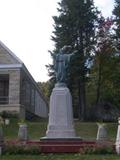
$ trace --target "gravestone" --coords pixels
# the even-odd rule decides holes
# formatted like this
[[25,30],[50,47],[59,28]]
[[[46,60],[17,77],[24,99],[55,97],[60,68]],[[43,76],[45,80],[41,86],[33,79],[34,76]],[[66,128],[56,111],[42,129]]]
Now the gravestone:
[[18,138],[19,140],[24,141],[28,140],[28,133],[27,128],[27,124],[21,124],[19,125]]
[[116,152],[119,156],[120,154],[120,116],[118,119],[118,125],[117,134],[115,146],[116,150]]
[[10,123],[10,119],[5,119],[5,125],[9,125]]
[[2,155],[2,152],[4,143],[4,139],[3,130],[2,126],[0,126],[0,155]]
[[101,141],[106,141],[107,139],[107,131],[106,124],[102,123],[100,124],[99,122],[98,127],[97,137],[96,140]]

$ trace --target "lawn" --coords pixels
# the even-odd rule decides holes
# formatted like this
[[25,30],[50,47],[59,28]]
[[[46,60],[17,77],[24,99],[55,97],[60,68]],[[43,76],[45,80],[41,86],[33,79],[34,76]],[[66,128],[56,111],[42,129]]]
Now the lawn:
[[[38,155],[4,155],[0,157],[0,160],[29,160],[27,159],[32,160],[118,160],[120,159],[119,156],[112,154],[114,155],[91,155],[69,154],[42,154]],[[75,121],[75,129],[78,137],[79,136],[83,138],[83,139],[94,140],[96,139],[97,129],[97,125],[96,123],[84,122],[84,123],[77,121]],[[47,121],[45,120],[40,120],[42,121],[32,122],[27,122],[28,126],[28,130],[29,138],[32,139],[38,139],[39,141],[40,137],[46,136],[45,135],[45,134],[47,126]],[[8,126],[4,126],[4,131],[5,139],[8,140],[13,139],[17,139],[18,127],[18,121],[15,120],[17,119],[12,119],[10,125]],[[117,123],[107,123],[108,135],[109,140],[115,141],[117,130]]]
[[[75,121],[75,128],[77,136],[82,138],[85,139],[94,140],[96,139],[97,129],[97,124],[95,123],[90,122],[86,122],[82,123],[84,122]],[[42,121],[32,122],[27,122],[28,126],[28,134],[30,139],[40,139],[40,137],[44,137],[45,135],[45,134],[47,127],[47,121],[45,120],[40,120]],[[19,125],[18,127],[18,121],[16,119],[12,119],[10,125],[8,126],[4,126],[4,129],[5,139],[16,139],[17,137]],[[117,130],[117,123],[107,123],[108,137],[111,140],[115,141]]]
[[31,155],[28,156],[24,155],[13,155],[15,156],[11,155],[8,155],[0,157],[0,160],[119,160],[120,158],[119,156],[115,155],[87,155],[71,154],[42,154],[40,155],[35,156]]

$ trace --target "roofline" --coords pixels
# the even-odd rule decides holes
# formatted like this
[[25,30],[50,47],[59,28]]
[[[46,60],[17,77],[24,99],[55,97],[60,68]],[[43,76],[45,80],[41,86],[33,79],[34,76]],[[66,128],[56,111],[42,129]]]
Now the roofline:
[[15,58],[19,63],[23,64],[23,62],[10,50],[0,39],[0,45],[6,50],[8,54]]
[[0,64],[0,69],[11,69],[18,68],[22,68],[23,64]]

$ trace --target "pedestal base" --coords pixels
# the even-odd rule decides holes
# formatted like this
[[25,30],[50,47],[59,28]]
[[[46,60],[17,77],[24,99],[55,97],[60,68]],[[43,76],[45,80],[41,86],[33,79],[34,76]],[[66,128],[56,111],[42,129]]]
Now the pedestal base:
[[75,136],[75,131],[73,125],[73,117],[72,104],[72,100],[71,95],[68,88],[66,87],[55,87],[52,92],[50,99],[50,110],[49,119],[48,128],[46,134],[46,138],[74,138]]
[[[42,138],[39,142],[36,142],[37,145],[40,145],[41,151],[43,153],[82,153],[85,148],[86,150],[86,147],[90,149],[91,149],[95,148],[96,144],[96,142],[94,141],[84,141],[79,138],[67,139],[51,139],[47,138],[49,139],[44,140],[46,139],[43,140]],[[32,143],[34,143],[33,141]],[[30,143],[29,144],[30,146]]]
[[116,152],[119,156],[120,154],[120,123],[118,126],[116,141],[115,146]]
[[20,141],[14,141],[16,140],[8,141],[6,142],[9,144],[11,144],[17,146],[19,146],[17,145],[25,147],[32,146],[30,147],[34,146],[33,147],[37,146],[40,150],[40,154],[43,153],[82,153],[82,154],[86,152],[87,150],[88,152],[93,150],[94,152],[94,149],[98,147],[98,149],[103,148],[104,150],[107,146],[113,148],[113,152],[114,150],[114,143],[108,142],[102,143],[102,142],[100,143],[96,141],[82,140],[77,137],[78,138],[68,139],[69,140],[65,139],[53,139],[55,140],[50,139],[42,140],[44,139],[36,140]]

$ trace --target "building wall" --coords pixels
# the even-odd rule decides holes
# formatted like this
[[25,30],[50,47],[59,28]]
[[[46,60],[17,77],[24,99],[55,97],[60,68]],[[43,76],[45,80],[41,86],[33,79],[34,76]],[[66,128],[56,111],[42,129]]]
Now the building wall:
[[43,95],[42,94],[30,78],[24,71],[25,70],[19,69],[3,69],[1,70],[0,71],[0,75],[3,74],[8,74],[9,76],[9,97],[8,104],[4,105],[0,105],[0,112],[5,110],[8,111],[12,111],[19,112],[21,118],[25,117],[25,111],[30,112],[38,116],[43,117],[48,117],[48,109],[47,104],[45,100]]
[[45,100],[44,102],[43,100],[37,91],[35,93],[35,114],[42,117],[48,117],[48,108],[46,106]]
[[43,117],[48,117],[48,109],[47,104],[39,90],[29,76],[22,70],[21,73],[21,85],[20,94],[21,92],[20,97],[20,103],[27,111],[32,113],[38,116]]
[[4,105],[4,104],[2,105],[1,103],[0,108],[0,112],[5,111],[3,110],[8,111],[14,111],[19,112],[20,110],[20,102],[19,104],[20,100],[20,69],[1,69],[0,71],[0,75],[6,74],[9,75],[9,91],[8,104]]
[[13,70],[9,71],[9,104],[20,104],[20,69],[16,69],[18,70]]
[[[3,97],[7,97],[8,102],[4,103],[6,104],[1,104],[3,103],[2,100],[1,101],[0,110],[0,111],[7,110],[20,112],[21,117],[24,117],[25,113],[25,111],[27,111],[42,117],[47,117],[48,115],[47,116],[48,111],[47,104],[43,95],[37,86],[36,82],[34,80],[25,66],[21,60],[13,53],[0,41],[0,74],[8,74],[9,76],[9,98],[8,95],[8,91],[6,96]],[[3,98],[1,94],[1,99],[2,99]],[[8,85],[8,80],[7,83]]]

